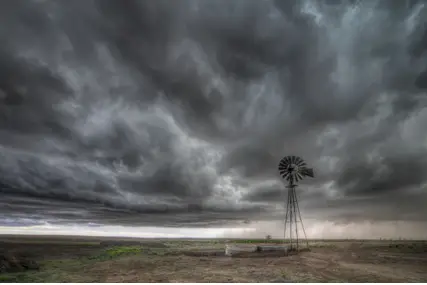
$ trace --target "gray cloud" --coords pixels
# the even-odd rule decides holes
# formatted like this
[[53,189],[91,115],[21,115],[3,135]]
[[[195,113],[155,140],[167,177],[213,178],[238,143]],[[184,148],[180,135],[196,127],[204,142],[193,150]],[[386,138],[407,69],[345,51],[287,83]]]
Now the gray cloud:
[[400,205],[398,219],[421,221],[426,214],[419,202],[426,199],[427,134],[426,41],[425,18],[427,7],[426,1],[191,1],[127,1],[97,0],[45,1],[18,1],[0,4],[0,38],[3,44],[0,54],[0,189],[3,215],[10,218],[34,215],[39,219],[109,223],[184,225],[224,223],[242,219],[275,219],[279,216],[284,187],[278,179],[277,164],[281,157],[288,154],[299,155],[315,168],[316,178],[302,182],[301,205],[306,214],[333,221],[396,220],[396,205]]

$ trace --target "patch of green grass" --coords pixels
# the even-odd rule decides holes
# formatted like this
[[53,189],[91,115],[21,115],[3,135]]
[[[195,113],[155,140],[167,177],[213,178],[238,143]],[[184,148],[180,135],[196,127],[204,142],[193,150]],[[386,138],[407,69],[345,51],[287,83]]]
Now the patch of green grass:
[[0,283],[26,283],[37,282],[37,280],[33,280],[35,279],[31,278],[31,275],[26,273],[8,273],[4,274],[1,274],[0,277]]
[[145,248],[141,246],[115,246],[102,250],[97,254],[89,256],[72,259],[54,260],[48,260],[41,262],[39,270],[32,270],[14,273],[6,273],[0,274],[0,283],[53,283],[76,282],[90,283],[91,282],[98,282],[95,277],[87,273],[87,269],[91,267],[95,263],[113,259],[117,259],[125,256],[129,256],[141,254],[148,255],[162,255],[166,253],[165,249],[159,249]]
[[139,246],[114,246],[116,247],[111,247],[107,249],[102,250],[99,254],[88,257],[87,259],[101,261],[105,260],[109,260],[125,256],[136,255],[140,254],[147,255],[162,256],[168,253],[168,248],[155,248]]
[[0,283],[4,283],[8,282],[15,283],[60,283],[73,281],[80,282],[92,282],[89,276],[82,274],[85,266],[90,263],[84,258],[82,259],[51,260],[40,263],[40,270],[30,270],[22,272],[0,274]]
[[140,246],[116,246],[104,250],[99,253],[99,254],[88,257],[89,260],[106,260],[115,258],[123,256],[133,255],[142,253],[146,252],[147,254],[148,252],[149,251]]

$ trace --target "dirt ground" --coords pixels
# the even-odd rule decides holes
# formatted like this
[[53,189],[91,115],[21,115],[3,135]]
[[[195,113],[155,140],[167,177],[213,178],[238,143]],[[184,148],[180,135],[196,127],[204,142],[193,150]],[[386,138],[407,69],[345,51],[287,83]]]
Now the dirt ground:
[[0,274],[0,282],[274,282],[427,282],[427,242],[421,241],[320,241],[310,242],[310,251],[292,255],[254,253],[236,257],[228,257],[224,255],[224,240],[164,240],[160,241],[148,240],[140,240],[120,243],[120,239],[110,243],[104,239],[64,238],[0,238],[0,252],[28,256],[40,263],[40,270]]

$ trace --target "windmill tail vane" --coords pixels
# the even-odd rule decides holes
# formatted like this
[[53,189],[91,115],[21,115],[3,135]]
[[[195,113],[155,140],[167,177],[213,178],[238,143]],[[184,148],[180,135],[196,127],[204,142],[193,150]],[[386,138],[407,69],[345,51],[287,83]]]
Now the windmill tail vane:
[[314,173],[313,168],[305,168],[305,167],[301,169],[300,172],[303,176],[311,177],[312,178],[314,177]]
[[301,215],[297,198],[296,185],[295,183],[300,181],[306,177],[314,178],[314,172],[312,168],[308,168],[303,159],[297,156],[286,156],[280,160],[278,168],[281,177],[288,182],[288,192],[286,204],[286,208],[284,220],[284,241],[286,242],[288,233],[289,239],[289,249],[292,250],[296,249],[298,251],[300,239],[299,234],[300,234],[298,228],[302,228],[308,249],[308,243]]

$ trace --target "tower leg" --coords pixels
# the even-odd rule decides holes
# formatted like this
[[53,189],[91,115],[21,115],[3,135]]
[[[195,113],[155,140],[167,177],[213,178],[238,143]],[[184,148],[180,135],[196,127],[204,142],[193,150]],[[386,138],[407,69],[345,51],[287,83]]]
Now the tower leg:
[[[293,213],[294,219],[295,228],[296,244],[296,249],[298,252],[299,246],[299,241],[298,227],[297,212],[296,205],[297,201],[295,188],[292,188],[293,202],[293,207],[294,215]],[[301,221],[301,218],[300,219]]]
[[301,215],[299,207],[299,205],[296,194],[295,192],[295,202],[297,211],[303,232],[306,243],[307,248],[309,248],[309,245],[307,237],[305,230],[305,229]]
[[288,193],[290,203],[289,204],[289,246],[292,251],[293,248],[293,236],[292,238],[293,230],[293,201],[292,188],[289,188]]
[[[306,233],[302,219],[297,198],[297,194],[296,192],[295,185],[291,184],[288,187],[288,192],[285,212],[284,229],[284,240],[286,243],[287,236],[287,232],[289,232],[289,239],[288,243],[289,247],[289,250],[299,250],[300,242],[300,232],[298,228],[300,223],[304,236],[301,238],[305,239],[306,244],[308,249],[309,246]],[[287,225],[289,222],[289,226]]]
[[285,209],[284,226],[284,243],[286,243],[287,226],[288,220],[288,215],[290,208],[290,198],[289,193],[287,196]]

